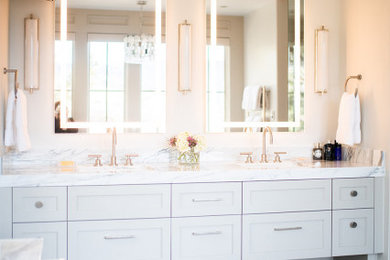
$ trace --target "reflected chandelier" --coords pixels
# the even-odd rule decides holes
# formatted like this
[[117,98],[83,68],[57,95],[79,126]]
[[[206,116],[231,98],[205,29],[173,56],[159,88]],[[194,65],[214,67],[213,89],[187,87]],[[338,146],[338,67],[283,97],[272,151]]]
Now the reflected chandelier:
[[139,64],[145,62],[154,60],[155,41],[155,37],[153,35],[149,35],[142,33],[143,21],[143,9],[147,2],[145,1],[138,1],[137,3],[140,7],[140,35],[129,35],[124,38],[125,46],[125,63]]

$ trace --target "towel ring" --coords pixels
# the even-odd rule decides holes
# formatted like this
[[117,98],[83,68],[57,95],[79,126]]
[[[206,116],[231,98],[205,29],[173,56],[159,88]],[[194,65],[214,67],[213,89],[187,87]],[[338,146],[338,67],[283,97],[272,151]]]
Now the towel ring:
[[18,70],[16,69],[11,69],[3,68],[3,74],[12,73],[14,73],[14,89],[15,99],[17,99],[18,83],[18,79],[17,81],[18,75]]
[[[359,74],[355,76],[349,76],[346,80],[344,87],[344,92],[347,92],[347,88],[348,82],[350,79],[356,79],[360,81],[362,79],[362,75],[360,74]],[[355,97],[358,91],[358,88],[356,88],[355,91]]]

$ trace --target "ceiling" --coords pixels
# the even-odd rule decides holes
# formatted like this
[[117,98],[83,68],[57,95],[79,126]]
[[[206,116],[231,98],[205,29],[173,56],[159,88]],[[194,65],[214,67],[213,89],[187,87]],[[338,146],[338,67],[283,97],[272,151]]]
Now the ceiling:
[[[137,5],[138,0],[68,0],[68,8],[87,9],[111,10],[116,10],[139,11],[141,6]],[[146,0],[147,4],[143,7],[145,11],[154,11],[155,5],[155,0]],[[162,0],[162,5],[164,11],[165,9],[165,2],[166,1]]]
[[[216,0],[217,2],[217,11],[218,15],[224,15],[243,16],[256,9],[260,8],[265,4],[276,0]],[[207,11],[209,14],[210,8],[210,0],[206,0],[207,6]]]
[[[137,5],[138,0],[68,0],[68,8],[87,9],[114,10],[132,10],[139,11],[141,6]],[[228,15],[241,16],[245,15],[251,11],[259,8],[266,3],[274,0],[217,0],[217,13],[220,15]],[[155,4],[155,0],[146,0],[147,4],[143,7],[145,11],[154,11]],[[167,1],[162,0],[162,6],[164,12]],[[208,14],[210,7],[210,0],[206,0]],[[57,5],[59,2],[57,0]]]

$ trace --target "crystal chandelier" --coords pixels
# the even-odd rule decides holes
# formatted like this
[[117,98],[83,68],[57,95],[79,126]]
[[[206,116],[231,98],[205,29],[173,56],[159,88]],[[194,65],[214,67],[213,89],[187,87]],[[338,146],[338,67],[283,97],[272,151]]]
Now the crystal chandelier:
[[129,35],[124,38],[125,46],[125,62],[128,63],[139,64],[145,62],[154,60],[155,41],[155,37],[153,35],[149,35],[142,33],[143,19],[143,7],[148,3],[145,1],[138,1],[137,3],[140,7],[140,35]]

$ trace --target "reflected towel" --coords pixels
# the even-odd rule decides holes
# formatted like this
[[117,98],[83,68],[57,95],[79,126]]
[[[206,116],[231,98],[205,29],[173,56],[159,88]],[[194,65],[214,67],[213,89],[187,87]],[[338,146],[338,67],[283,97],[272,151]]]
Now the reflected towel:
[[242,104],[242,109],[248,111],[255,110],[260,108],[261,95],[260,86],[246,86],[244,90]]
[[338,123],[338,127],[336,135],[336,139],[338,143],[349,145],[351,146],[355,144],[359,144],[361,140],[360,119],[360,108],[359,95],[355,96],[354,94],[347,93],[343,93],[340,103]]
[[28,131],[27,114],[27,104],[26,97],[22,90],[19,89],[17,93],[17,100],[15,97],[14,91],[10,91],[8,98],[6,118],[5,138],[4,142],[6,147],[15,147],[17,151],[21,152],[29,150],[31,148],[31,144]]

